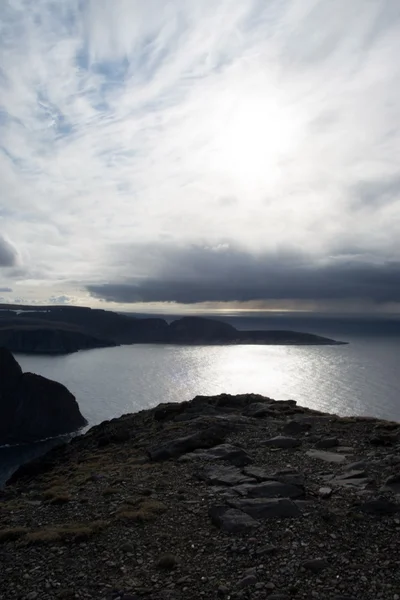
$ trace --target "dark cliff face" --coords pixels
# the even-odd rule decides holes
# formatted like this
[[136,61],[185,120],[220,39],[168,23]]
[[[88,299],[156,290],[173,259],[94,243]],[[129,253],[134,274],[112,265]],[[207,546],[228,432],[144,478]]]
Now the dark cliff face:
[[24,329],[19,326],[14,329],[8,328],[0,330],[0,344],[12,352],[19,353],[42,354],[65,354],[75,352],[83,349],[96,348],[111,346],[116,344],[110,341],[100,339],[79,331],[60,329],[53,329],[48,327],[34,328],[28,328]]
[[81,414],[75,398],[66,387],[59,383],[31,373],[23,373],[17,362],[9,351],[4,348],[0,348],[0,444],[10,444],[31,442],[72,432],[85,425],[86,421]]

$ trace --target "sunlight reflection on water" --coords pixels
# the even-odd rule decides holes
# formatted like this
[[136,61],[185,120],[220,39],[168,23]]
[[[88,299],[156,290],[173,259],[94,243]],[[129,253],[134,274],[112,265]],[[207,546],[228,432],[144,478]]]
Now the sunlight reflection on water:
[[400,346],[399,341],[362,341],[354,342],[347,346],[312,346],[308,347],[268,346],[180,346],[138,345],[88,351],[61,357],[17,356],[24,370],[31,370],[62,382],[75,394],[83,412],[91,424],[123,414],[156,405],[160,402],[189,400],[198,394],[239,393],[260,393],[276,399],[296,399],[299,404],[324,411],[335,412],[343,415],[364,414],[400,420],[400,389],[397,364]]

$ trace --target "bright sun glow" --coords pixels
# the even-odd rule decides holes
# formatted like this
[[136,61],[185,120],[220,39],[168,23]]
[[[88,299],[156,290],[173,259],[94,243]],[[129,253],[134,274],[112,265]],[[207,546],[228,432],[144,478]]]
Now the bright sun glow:
[[278,101],[264,93],[262,94],[239,93],[227,99],[220,115],[220,121],[212,146],[213,150],[210,157],[210,167],[230,176],[236,179],[241,189],[256,190],[266,184],[270,186],[280,179],[282,168],[282,159],[295,145],[298,139],[298,127],[292,111],[280,105]]

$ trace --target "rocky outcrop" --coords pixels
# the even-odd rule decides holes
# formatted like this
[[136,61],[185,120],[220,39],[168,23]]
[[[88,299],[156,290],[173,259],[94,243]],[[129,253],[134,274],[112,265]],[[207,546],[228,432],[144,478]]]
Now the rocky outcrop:
[[[0,597],[30,599],[93,597],[108,600],[186,600],[190,598],[246,600],[362,600],[399,600],[398,538],[400,533],[400,424],[362,418],[345,418],[322,414],[297,405],[294,401],[275,401],[255,394],[221,395],[212,397],[199,396],[190,402],[163,405],[103,423],[19,470],[0,494],[0,563],[5,565],[0,580]],[[376,446],[375,439],[386,441]],[[30,576],[21,578],[21,570]]]
[[0,445],[30,442],[52,437],[72,432],[85,425],[86,421],[81,414],[76,400],[66,387],[59,383],[38,375],[30,373],[23,373],[21,368],[10,352],[4,348],[0,348]]

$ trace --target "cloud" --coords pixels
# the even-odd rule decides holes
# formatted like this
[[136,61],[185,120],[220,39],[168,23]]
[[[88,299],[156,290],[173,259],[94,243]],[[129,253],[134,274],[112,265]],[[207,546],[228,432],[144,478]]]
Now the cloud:
[[66,295],[62,295],[56,296],[52,295],[54,296],[49,297],[47,301],[48,303],[53,304],[67,304],[72,303],[74,299],[71,297]]
[[[43,300],[53,295],[77,297],[77,289],[139,278],[152,283],[143,297],[170,296],[174,287],[150,266],[128,265],[124,274],[110,257],[110,247],[136,244],[145,254],[167,242],[184,263],[193,259],[191,248],[214,247],[228,243],[244,252],[247,260],[232,252],[238,270],[248,268],[256,272],[256,257],[263,256],[267,262],[287,251],[307,257],[304,275],[317,295],[319,279],[348,255],[371,274],[379,267],[387,278],[400,258],[400,185],[395,157],[400,154],[400,67],[400,9],[397,0],[336,2],[329,0],[273,0],[269,2],[233,0],[190,2],[183,0],[69,0],[65,2],[5,0],[2,4],[0,47],[0,178],[2,182],[1,225],[18,248],[24,270],[8,270],[6,285],[18,282],[20,297]],[[192,283],[199,298],[207,295],[203,277]],[[216,296],[234,294],[218,292],[212,265],[205,261]],[[5,252],[0,239],[0,264],[17,260]],[[290,269],[284,261],[281,268],[289,278]]]
[[14,291],[11,288],[7,287],[0,287],[0,293],[8,293]]
[[[16,250],[12,244],[5,238],[0,234],[0,267],[12,267],[17,265],[18,259],[18,254]],[[7,288],[0,290],[3,291],[12,291]]]
[[[316,263],[309,260],[308,256],[288,251],[279,253],[254,255],[240,249],[226,245],[215,247],[192,247],[179,250],[161,246],[156,252],[154,248],[125,250],[124,255],[132,259],[132,265],[141,260],[142,275],[106,283],[89,284],[87,288],[93,297],[116,303],[157,302],[175,302],[183,304],[206,303],[232,303],[265,300],[288,301],[360,301],[360,311],[365,304],[400,303],[400,261],[385,261],[367,262],[362,258],[354,256],[344,256],[334,261]],[[128,273],[129,258],[121,266],[121,273]]]

